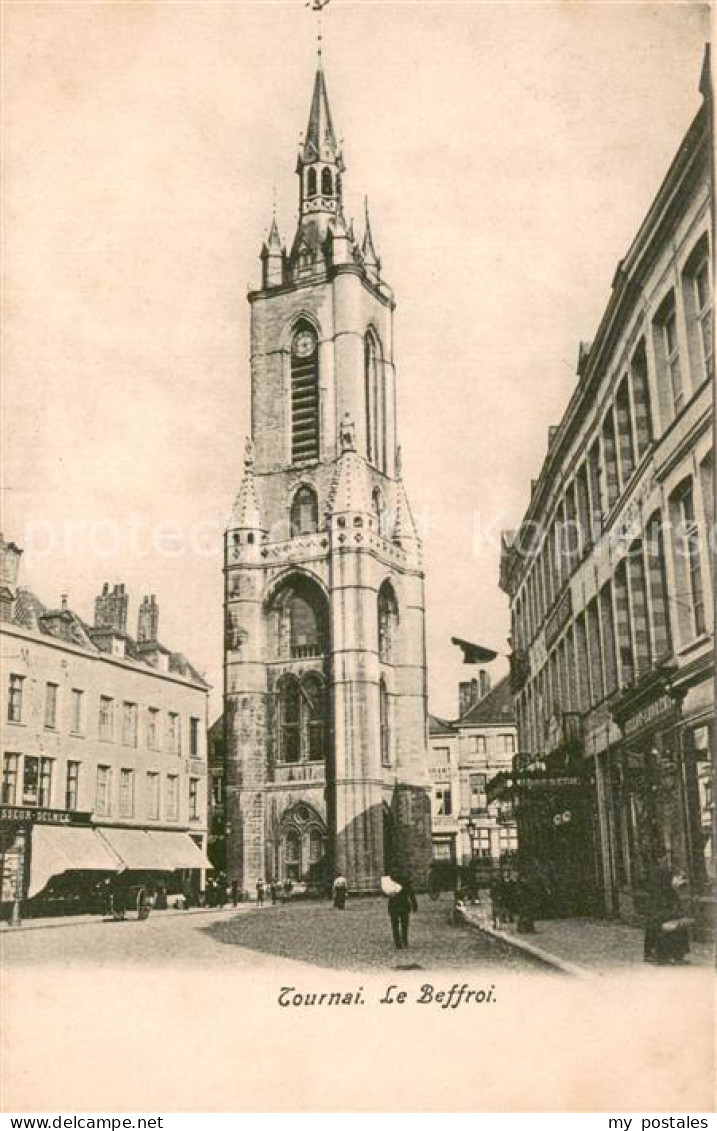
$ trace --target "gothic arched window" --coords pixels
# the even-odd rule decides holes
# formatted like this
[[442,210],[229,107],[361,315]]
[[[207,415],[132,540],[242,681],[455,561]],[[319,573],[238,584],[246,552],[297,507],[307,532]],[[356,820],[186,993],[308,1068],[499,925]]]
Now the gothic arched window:
[[323,854],[323,837],[320,830],[315,827],[311,827],[309,834],[309,863],[313,865],[318,864],[322,858]]
[[292,503],[290,517],[291,536],[316,532],[318,528],[318,501],[316,493],[312,488],[303,485],[296,491]]
[[307,323],[300,323],[294,333],[291,352],[291,413],[292,463],[319,458],[319,399],[318,344],[315,330]]
[[364,362],[367,458],[378,469],[385,472],[386,468],[386,395],[385,376],[380,347],[378,340],[372,331],[365,336],[364,345]]
[[279,682],[277,706],[278,740],[278,762],[291,764],[306,761],[322,762],[326,755],[327,713],[327,698],[324,683],[318,674],[311,673],[300,682],[293,676],[286,676]]
[[384,663],[392,663],[398,618],[398,607],[394,590],[390,583],[386,581],[381,586],[378,596],[378,634],[379,660]]
[[312,166],[308,169],[307,178],[307,196],[315,196],[317,192],[317,177],[315,168]]
[[321,176],[321,191],[323,196],[331,196],[333,192],[333,184],[332,175],[330,169],[324,166]]
[[328,650],[328,612],[326,598],[318,585],[299,574],[286,581],[271,602],[267,611],[270,659],[301,659],[323,656]]
[[299,832],[289,828],[284,834],[284,875],[286,879],[295,880],[299,880],[301,872],[301,844]]
[[305,753],[311,761],[322,761],[325,756],[326,702],[325,689],[322,680],[316,675],[309,675],[303,680],[302,687],[303,732],[302,736]]
[[299,761],[301,756],[301,690],[298,681],[293,677],[289,676],[282,681],[279,687],[279,761],[286,763],[295,763]]
[[391,765],[391,737],[388,693],[385,681],[381,679],[379,687],[380,738],[381,760],[382,766],[387,767]]

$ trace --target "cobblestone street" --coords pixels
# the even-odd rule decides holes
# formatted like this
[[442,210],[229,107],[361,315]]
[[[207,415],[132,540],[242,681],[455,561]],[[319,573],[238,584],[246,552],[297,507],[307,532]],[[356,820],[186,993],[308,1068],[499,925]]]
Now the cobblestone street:
[[145,922],[130,920],[120,923],[95,921],[2,933],[0,947],[5,965],[48,964],[131,964],[204,963],[208,965],[271,969],[297,962],[319,967],[352,970],[436,969],[498,967],[510,973],[548,972],[546,967],[499,940],[492,940],[470,926],[454,926],[449,923],[450,902],[446,899],[433,903],[424,897],[419,900],[419,913],[411,917],[410,947],[406,952],[394,950],[385,900],[372,898],[350,901],[344,913],[336,910],[328,903],[298,903],[275,907],[226,909],[205,914],[172,912],[155,913]]

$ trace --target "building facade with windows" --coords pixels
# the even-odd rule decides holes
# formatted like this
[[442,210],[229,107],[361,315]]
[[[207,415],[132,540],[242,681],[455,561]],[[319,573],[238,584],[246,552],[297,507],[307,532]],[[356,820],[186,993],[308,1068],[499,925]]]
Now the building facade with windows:
[[225,698],[228,878],[252,893],[258,879],[299,881],[320,888],[341,871],[353,890],[377,890],[382,873],[397,866],[409,871],[418,887],[424,883],[431,852],[422,555],[403,483],[397,434],[392,292],[383,279],[368,220],[360,243],[343,215],[344,162],[332,121],[322,66],[318,66],[306,134],[298,155],[299,222],[289,251],[282,245],[275,219],[262,252],[262,286],[251,294],[251,438],[247,443],[244,475],[225,540]]
[[158,610],[154,596],[141,602],[136,640],[127,634],[128,596],[123,585],[105,586],[95,605],[94,624],[87,624],[62,601],[60,608],[47,608],[30,590],[17,586],[21,549],[2,540],[3,599],[0,635],[3,659],[3,737],[0,818],[3,877],[2,903],[6,906],[39,894],[51,878],[69,872],[81,873],[128,868],[192,873],[186,876],[198,889],[204,864],[207,833],[206,771],[207,685],[183,655],[169,651],[157,640]]
[[512,681],[516,702],[520,754],[513,781],[522,839],[543,873],[559,914],[594,911],[640,919],[649,865],[664,853],[689,878],[697,915],[709,903],[714,879],[711,728],[713,717],[713,419],[711,93],[706,65],[702,84],[703,102],[629,250],[618,266],[610,299],[593,342],[580,348],[576,388],[560,425],[551,431],[547,453],[520,529],[504,536],[500,583],[511,603]]
[[481,678],[460,685],[460,715],[456,721],[448,721],[431,715],[429,731],[430,740],[429,769],[433,790],[432,801],[433,859],[436,864],[453,864],[466,868],[475,863],[486,869],[495,869],[512,862],[518,849],[517,827],[510,798],[489,800],[488,786],[495,776],[510,770],[516,752],[517,734],[514,705],[508,677],[491,690],[485,673],[481,671]]

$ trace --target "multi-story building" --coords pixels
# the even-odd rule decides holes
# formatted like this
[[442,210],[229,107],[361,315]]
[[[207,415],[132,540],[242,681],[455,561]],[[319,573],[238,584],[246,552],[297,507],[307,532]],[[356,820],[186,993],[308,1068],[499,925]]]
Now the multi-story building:
[[711,727],[713,716],[713,408],[711,98],[707,65],[702,82],[703,102],[629,250],[618,265],[609,302],[592,343],[580,347],[576,387],[560,425],[551,431],[547,453],[520,529],[504,536],[500,583],[511,604],[512,669],[520,747],[513,783],[519,809],[521,842],[546,878],[556,911],[568,913],[597,910],[639,918],[648,868],[664,852],[689,878],[696,901],[708,898],[714,876]]
[[459,718],[452,722],[431,715],[429,730],[429,772],[433,785],[432,807],[433,859],[435,863],[459,865],[463,869],[476,862],[486,868],[496,869],[512,860],[518,848],[517,829],[510,799],[489,800],[488,785],[494,777],[510,769],[516,750],[517,734],[513,701],[508,678],[504,679],[491,691],[486,671],[481,671],[480,678],[459,684]]
[[430,861],[430,808],[428,774],[423,561],[403,482],[397,436],[392,292],[383,279],[368,220],[360,243],[344,216],[344,161],[332,120],[323,70],[318,66],[306,133],[298,155],[299,219],[289,252],[283,247],[275,219],[262,252],[262,286],[251,293],[251,439],[246,446],[245,473],[226,536],[225,724],[227,745],[228,879],[252,892],[259,878],[300,880],[319,887],[340,870],[353,890],[377,890],[383,872],[399,865],[422,886]]
[[0,821],[2,861],[2,902],[6,906],[39,894],[51,878],[63,874],[123,870],[156,870],[199,889],[206,861],[206,776],[207,684],[183,655],[168,650],[158,639],[158,607],[154,597],[145,597],[139,610],[137,639],[127,633],[128,596],[123,585],[105,586],[96,600],[94,625],[88,625],[62,600],[59,608],[48,608],[28,589],[17,586],[21,549],[0,539],[3,569],[0,638],[3,661],[3,735]]

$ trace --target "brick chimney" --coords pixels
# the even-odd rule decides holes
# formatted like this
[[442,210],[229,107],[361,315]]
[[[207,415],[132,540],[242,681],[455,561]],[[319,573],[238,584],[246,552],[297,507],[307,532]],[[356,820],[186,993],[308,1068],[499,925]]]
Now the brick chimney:
[[20,562],[23,550],[12,542],[6,542],[4,538],[0,533],[0,560],[1,566],[0,583],[14,591],[17,586]]
[[158,629],[159,611],[155,595],[143,597],[139,610],[138,617],[137,639],[138,643],[156,642],[158,638]]
[[111,592],[108,583],[104,583],[102,592],[95,600],[95,628],[109,629],[121,634],[126,634],[127,624],[128,600],[124,584],[115,584]]
[[459,683],[459,717],[463,717],[480,699],[479,683],[477,679],[472,680]]
[[483,699],[487,695],[491,688],[491,682],[489,673],[484,669],[479,670],[480,692],[480,699]]
[[16,544],[5,542],[4,537],[0,533],[0,620],[6,622],[11,621],[13,603],[17,595],[17,584],[19,573],[20,559],[23,552]]

